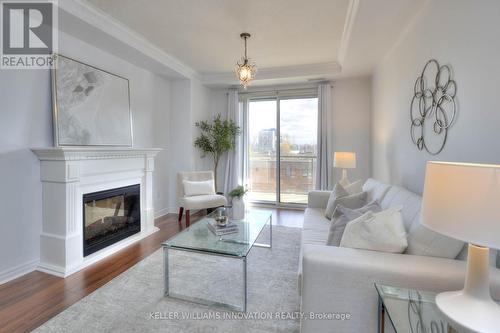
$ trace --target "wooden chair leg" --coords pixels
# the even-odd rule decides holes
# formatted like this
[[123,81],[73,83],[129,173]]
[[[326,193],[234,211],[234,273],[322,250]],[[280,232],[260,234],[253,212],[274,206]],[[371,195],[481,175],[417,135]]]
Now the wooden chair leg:
[[182,229],[182,219],[184,208],[182,207],[179,208],[179,213],[178,220],[179,228]]
[[185,215],[186,213],[186,227],[189,227],[190,225],[190,210],[186,210]]

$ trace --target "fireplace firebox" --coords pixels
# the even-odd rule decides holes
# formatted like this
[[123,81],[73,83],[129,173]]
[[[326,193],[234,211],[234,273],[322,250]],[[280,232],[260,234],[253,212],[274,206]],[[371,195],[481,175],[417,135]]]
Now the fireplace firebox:
[[140,184],[97,192],[85,194],[83,196],[83,236],[84,234],[83,251],[85,257],[108,246],[141,231],[140,187]]

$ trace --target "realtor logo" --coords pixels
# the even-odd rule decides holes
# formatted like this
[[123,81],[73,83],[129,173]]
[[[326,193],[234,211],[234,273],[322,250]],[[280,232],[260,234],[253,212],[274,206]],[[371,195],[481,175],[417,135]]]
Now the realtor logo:
[[43,1],[4,1],[0,2],[2,37],[1,62],[0,68],[5,69],[44,69],[52,67],[52,54],[57,52],[57,18],[56,7],[54,1],[47,0]]

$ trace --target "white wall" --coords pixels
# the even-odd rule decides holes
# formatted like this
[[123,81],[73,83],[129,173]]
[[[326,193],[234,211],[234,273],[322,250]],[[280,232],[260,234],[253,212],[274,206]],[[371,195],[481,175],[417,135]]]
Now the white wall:
[[[0,70],[0,254],[0,282],[32,269],[39,259],[39,239],[42,221],[40,172],[38,159],[29,149],[35,147],[53,147],[50,76],[47,70]],[[170,107],[168,81],[106,52],[60,32],[59,37],[60,53],[128,78],[130,82],[131,100],[131,108],[133,115],[134,147],[154,147],[167,148],[166,135],[160,131],[168,128],[168,124],[164,127],[161,123],[167,121]],[[157,170],[165,169],[165,153],[161,153],[155,174],[155,210],[166,209],[166,196],[160,191],[168,186],[168,179]]]
[[151,75],[151,86],[153,116],[152,118],[153,124],[152,126],[154,135],[152,147],[164,149],[157,155],[155,162],[154,183],[154,198],[155,218],[167,214],[169,205],[168,198],[168,188],[170,185],[168,169],[169,169],[169,160],[171,146],[169,141],[170,125],[171,89],[170,81],[156,75]]
[[[192,138],[193,144],[196,137],[200,134],[200,130],[195,125],[196,122],[206,120],[210,120],[213,116],[210,107],[211,93],[211,89],[204,86],[198,80],[191,80],[192,102]],[[192,153],[194,170],[213,170],[213,162],[209,155],[202,159],[199,149],[192,145],[191,149]]]
[[181,171],[191,170],[193,161],[192,152],[192,137],[191,92],[189,80],[176,80],[171,82],[171,101],[170,106],[171,110],[169,126],[169,142],[171,142],[168,153],[169,157],[168,171],[169,175],[168,202],[169,212],[175,212],[177,207],[176,184],[177,186],[177,173]]
[[[357,161],[357,165],[356,169],[348,170],[348,175],[350,180],[366,179],[371,176],[371,147],[370,143],[371,133],[371,93],[372,89],[370,77],[361,77],[357,78],[343,79],[333,82],[332,94],[334,146],[334,151],[351,151],[356,152]],[[341,170],[335,169],[333,174],[337,180],[341,178]]]
[[[425,170],[425,165],[428,160],[461,161],[500,164],[500,116],[498,98],[498,91],[500,83],[500,69],[498,65],[500,21],[500,2],[495,0],[474,1],[466,0],[435,0],[428,1],[407,32],[376,70],[373,81],[372,148],[373,156],[373,175],[384,181],[402,185],[416,192],[422,192]],[[418,151],[411,141],[409,134],[410,125],[409,110],[415,80],[425,64],[431,58],[436,58],[440,63],[451,65],[458,88],[459,115],[454,126],[450,129],[447,143],[441,154],[432,156],[425,152]]]
[[39,258],[39,240],[41,228],[41,190],[39,162],[36,156],[30,151],[28,147],[48,146],[52,145],[52,141],[50,97],[50,78],[47,71],[28,70],[24,71],[12,70],[0,70],[0,227],[0,283],[19,272],[23,272],[34,268]]
[[[183,171],[206,170],[213,170],[213,163],[210,155],[202,158],[199,150],[194,147],[194,141],[200,132],[194,123],[204,120],[210,120],[215,114],[220,113],[225,117],[227,106],[227,98],[224,90],[217,90],[206,87],[199,81],[195,79],[185,80],[177,80],[171,81],[170,88],[170,100],[169,139],[170,145],[168,163],[168,176],[170,185],[168,189],[168,211],[173,213],[177,212],[177,173]],[[218,183],[221,184],[223,168],[221,164],[218,174]],[[224,110],[220,109],[220,104],[224,105]],[[220,102],[226,97],[226,102]]]
[[[223,118],[227,117],[228,107],[228,89],[210,89],[209,94],[209,100],[206,118],[216,116],[217,114],[221,114]],[[225,174],[225,170],[227,161],[227,153],[220,160],[217,175],[217,187],[218,191],[223,191]],[[204,163],[211,169],[213,164],[210,159]],[[209,158],[206,156],[205,160]]]

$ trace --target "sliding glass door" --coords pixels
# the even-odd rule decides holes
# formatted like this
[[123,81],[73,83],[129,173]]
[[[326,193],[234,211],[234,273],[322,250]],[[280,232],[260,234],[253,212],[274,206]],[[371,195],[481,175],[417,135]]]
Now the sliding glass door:
[[294,98],[279,100],[280,126],[280,157],[279,161],[280,173],[280,182],[279,199],[281,203],[294,203],[307,204],[307,200],[308,192],[314,189],[315,182],[317,151],[318,103],[317,98]]
[[285,204],[307,204],[307,193],[314,188],[316,167],[317,143],[318,99],[314,96],[293,97],[258,99],[250,99],[247,104],[246,127],[247,148],[246,155],[246,174],[250,200],[257,202]]
[[251,201],[268,202],[275,202],[277,194],[277,173],[276,164],[278,151],[277,150],[277,102],[274,98],[270,100],[253,100],[248,103],[248,128],[247,163],[248,167],[247,171],[247,175],[249,191],[249,197]]

